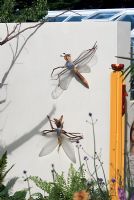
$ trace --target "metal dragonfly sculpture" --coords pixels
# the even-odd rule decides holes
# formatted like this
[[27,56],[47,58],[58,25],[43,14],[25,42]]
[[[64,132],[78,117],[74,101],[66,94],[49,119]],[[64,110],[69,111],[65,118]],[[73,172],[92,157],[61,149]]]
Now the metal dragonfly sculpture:
[[[87,65],[93,58],[97,49],[97,41],[92,48],[87,50],[85,50],[73,61],[72,62],[71,55],[72,54],[67,54],[63,53],[62,58],[63,56],[66,62],[64,66],[60,66],[53,69],[51,75],[52,79],[57,80],[58,80],[58,84],[55,89],[52,93],[52,98],[58,98],[63,91],[68,89],[68,87],[73,77],[77,78],[75,79],[77,80],[87,88],[89,88],[89,85],[87,81],[81,73],[89,73],[90,71],[90,67]],[[61,71],[57,70],[59,69],[63,69]],[[55,72],[58,71],[58,73]]]
[[[58,119],[54,118],[54,120],[51,120],[49,116],[47,116],[50,124],[51,128],[50,130],[43,130],[42,133],[43,135],[47,135],[48,133],[52,133],[50,141],[48,141],[42,149],[39,155],[40,157],[48,155],[50,153],[58,146],[58,152],[61,146],[68,157],[72,162],[76,163],[76,161],[75,154],[72,142],[77,142],[82,139],[83,139],[82,135],[79,133],[73,133],[67,132],[64,130],[63,129],[63,115]],[[56,127],[54,129],[53,125],[53,123]]]

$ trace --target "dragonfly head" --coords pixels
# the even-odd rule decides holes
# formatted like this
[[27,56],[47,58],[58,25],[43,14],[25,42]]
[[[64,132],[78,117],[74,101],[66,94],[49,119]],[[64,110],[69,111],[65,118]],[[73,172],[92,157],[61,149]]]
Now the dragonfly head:
[[68,54],[64,53],[61,55],[62,58],[63,56],[66,61],[71,61],[71,54]]
[[63,126],[63,122],[64,124],[63,119],[63,115],[59,118],[61,119],[58,119],[54,118],[54,121],[57,127],[58,128],[62,128]]

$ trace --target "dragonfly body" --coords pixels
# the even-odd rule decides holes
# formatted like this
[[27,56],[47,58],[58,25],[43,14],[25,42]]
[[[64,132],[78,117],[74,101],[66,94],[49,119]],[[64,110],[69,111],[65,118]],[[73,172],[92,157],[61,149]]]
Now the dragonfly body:
[[58,146],[58,151],[62,143],[62,128],[56,128],[55,130],[57,134]]
[[[91,61],[89,60],[94,60],[91,58],[93,58],[97,48],[97,44],[95,43],[93,47],[90,49],[83,51],[73,62],[70,54],[65,54],[61,56],[64,57],[64,58],[66,62],[64,66],[54,68],[52,71],[51,76],[54,79],[59,80],[58,85],[52,93],[52,97],[54,98],[58,98],[60,94],[61,96],[62,90],[67,90],[70,83],[73,77],[74,77],[83,85],[87,88],[89,88],[89,85],[87,81],[83,75],[80,73],[88,73],[90,72],[90,68],[87,64]],[[62,69],[60,72],[56,73],[54,72],[58,70],[56,69]]]
[[77,67],[78,66],[75,66],[71,60],[71,55],[69,54],[65,54],[64,57],[65,61],[66,59],[66,64],[65,65],[68,70],[71,70],[74,75],[74,77],[75,75],[77,79],[78,78],[81,83],[87,88],[89,88],[89,86],[87,80],[82,76]]
[[55,130],[57,134],[58,137],[60,137],[62,133],[62,129],[60,128],[56,128]]
[[[73,147],[72,142],[76,142],[83,138],[80,133],[70,133],[63,130],[63,115],[58,119],[50,120],[49,116],[48,115],[48,119],[50,123],[51,129],[49,130],[44,130],[42,131],[43,135],[45,135],[49,133],[52,133],[51,138],[51,140],[44,146],[39,155],[40,156],[44,156],[49,154],[50,153],[58,146],[58,152],[61,146],[62,147],[64,151],[71,161],[76,162],[75,155]],[[53,127],[53,121],[56,126],[56,128]]]
[[74,69],[74,65],[71,61],[67,61],[65,65],[67,69],[72,70]]

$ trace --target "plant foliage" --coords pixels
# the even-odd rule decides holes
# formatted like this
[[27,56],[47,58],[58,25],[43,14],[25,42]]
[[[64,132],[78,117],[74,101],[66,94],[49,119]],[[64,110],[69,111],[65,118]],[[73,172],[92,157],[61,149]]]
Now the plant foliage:
[[47,13],[47,0],[35,0],[31,2],[30,6],[27,4],[23,2],[19,2],[19,4],[17,0],[1,0],[0,3],[0,21],[1,23],[16,22],[36,22],[42,19]]
[[71,164],[71,167],[70,167],[67,180],[64,178],[64,174],[63,173],[60,175],[57,173],[55,173],[55,175],[54,182],[50,182],[44,181],[40,178],[35,176],[31,176],[30,178],[36,185],[38,187],[43,190],[43,192],[47,195],[43,198],[45,198],[48,200],[72,200],[73,194],[78,191],[81,190],[83,190],[86,186],[84,177],[82,176],[80,172],[75,170],[73,166]]
[[130,64],[127,68],[123,71],[124,79],[128,77],[130,75],[132,77],[134,77],[134,59],[130,57],[129,59],[129,57],[117,56],[115,57],[127,60],[130,60],[131,63]]
[[67,180],[64,178],[64,174],[63,173],[60,175],[56,173],[55,172],[55,177],[54,182],[50,182],[44,181],[40,178],[36,176],[31,176],[30,178],[36,185],[38,187],[45,193],[45,196],[40,196],[42,197],[38,199],[41,200],[45,200],[43,199],[50,200],[72,200],[73,198],[74,193],[80,191],[84,191],[82,190],[89,192],[90,198],[93,200],[109,200],[111,199],[109,194],[106,190],[103,181],[102,182],[100,185],[101,185],[101,189],[103,193],[103,196],[100,192],[100,189],[98,188],[97,181],[93,180],[89,182],[86,179],[84,174],[84,170],[82,167],[83,172],[81,174],[81,171],[77,170],[71,164],[68,175]]
[[13,165],[7,170],[6,171],[7,163],[7,152],[5,152],[2,156],[0,160],[0,187],[4,186],[3,185],[3,182],[5,177],[10,170],[12,169]]
[[24,190],[15,192],[13,195],[10,195],[10,191],[12,187],[13,187],[17,180],[17,178],[16,177],[11,179],[5,186],[4,184],[4,180],[9,171],[11,170],[14,165],[13,165],[7,170],[6,171],[7,163],[7,152],[5,152],[0,159],[0,200],[25,200],[26,198],[25,199],[27,192],[28,191]]

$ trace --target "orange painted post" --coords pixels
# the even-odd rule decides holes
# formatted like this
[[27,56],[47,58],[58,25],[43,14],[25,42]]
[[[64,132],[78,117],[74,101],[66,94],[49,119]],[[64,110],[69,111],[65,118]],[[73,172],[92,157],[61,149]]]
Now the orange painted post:
[[116,73],[112,73],[111,76],[111,95],[110,100],[111,98],[110,107],[110,164],[109,168],[110,176],[110,191],[113,198],[112,200],[115,200],[116,194],[116,189],[115,191],[116,185],[116,181],[115,183],[111,182],[112,178],[116,179],[116,174],[115,170],[116,164],[116,139],[117,119],[117,107],[116,103],[117,97],[117,89],[116,91],[117,85],[117,75]]
[[123,126],[122,121],[123,123],[122,119],[123,115],[122,117],[122,100],[123,102],[122,95],[123,80],[122,73],[120,72],[116,72],[117,74],[117,144],[116,157],[117,163],[116,168],[116,172],[117,188],[119,187],[117,186],[123,186],[124,184],[124,173],[122,173],[122,169],[124,169],[124,162],[122,161],[122,157],[124,157],[124,148],[121,147],[123,147],[122,144],[123,140],[122,142],[123,137],[125,140],[124,136],[123,129],[124,124]]
[[[124,86],[123,81],[123,77],[121,71],[124,67],[123,63],[118,65],[113,64],[112,67],[113,71],[111,75],[111,95],[110,100],[111,98],[110,107],[110,163],[109,170],[110,188],[110,192],[112,196],[112,200],[118,200],[118,187],[123,186],[124,184],[124,143],[125,139],[124,134],[125,119],[124,106],[125,106],[124,101],[125,96],[123,96],[123,91]],[[114,181],[112,183],[111,179],[112,180]]]

